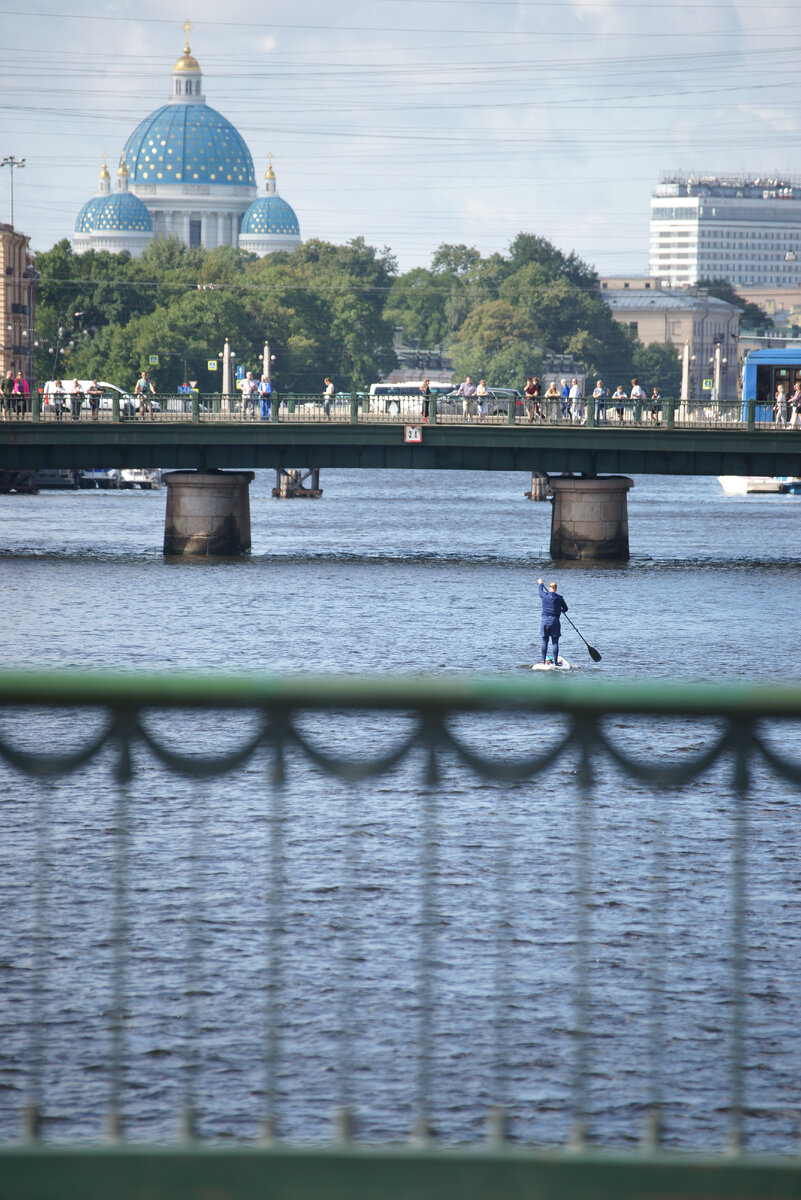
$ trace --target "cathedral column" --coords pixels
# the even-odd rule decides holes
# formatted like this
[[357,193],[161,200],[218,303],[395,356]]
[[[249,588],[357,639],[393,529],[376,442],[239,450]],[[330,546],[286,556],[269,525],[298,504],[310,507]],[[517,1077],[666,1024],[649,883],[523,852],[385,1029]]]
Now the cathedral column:
[[218,213],[208,213],[205,218],[206,224],[204,232],[204,244],[209,249],[215,249],[219,244]]

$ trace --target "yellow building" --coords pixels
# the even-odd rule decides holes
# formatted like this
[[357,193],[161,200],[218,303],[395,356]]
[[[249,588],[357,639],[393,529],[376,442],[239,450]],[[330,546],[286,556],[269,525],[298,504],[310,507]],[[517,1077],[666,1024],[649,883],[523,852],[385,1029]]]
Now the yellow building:
[[609,305],[616,320],[628,326],[643,344],[673,344],[682,355],[686,344],[689,350],[689,377],[694,395],[702,395],[705,381],[709,379],[718,346],[722,365],[722,393],[725,397],[737,386],[740,309],[725,301],[709,296],[707,291],[694,285],[678,288],[663,287],[660,280],[650,276],[604,277],[599,283],[601,298]]
[[36,274],[28,247],[29,238],[6,224],[0,224],[0,277],[2,284],[0,295],[0,313],[2,337],[0,341],[0,371],[4,378],[9,370],[15,374],[20,370],[30,383],[32,379],[33,363],[35,289]]

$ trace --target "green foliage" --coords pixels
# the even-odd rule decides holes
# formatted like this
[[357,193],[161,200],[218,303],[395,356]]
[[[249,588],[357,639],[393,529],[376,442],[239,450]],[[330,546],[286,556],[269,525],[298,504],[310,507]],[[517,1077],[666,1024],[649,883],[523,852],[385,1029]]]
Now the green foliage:
[[729,302],[742,310],[741,321],[743,326],[751,328],[774,328],[774,321],[757,304],[743,299],[728,280],[721,278],[699,279],[699,286],[707,289],[710,296]]
[[632,374],[638,378],[641,385],[650,396],[651,389],[656,386],[663,397],[679,397],[681,389],[681,364],[678,351],[672,344],[651,343],[647,345],[638,345],[633,352]]
[[357,238],[342,247],[310,240],[293,253],[278,253],[261,259],[231,247],[191,249],[175,238],[158,238],[150,243],[141,258],[92,252],[76,256],[66,239],[36,258],[40,277],[37,313],[38,352],[34,370],[39,381],[51,377],[56,357],[60,376],[98,377],[130,388],[151,355],[159,355],[159,365],[151,372],[158,390],[171,392],[187,378],[197,378],[202,390],[218,390],[222,374],[207,372],[207,360],[217,358],[227,335],[240,365],[261,373],[260,355],[266,339],[275,358],[274,375],[278,389],[318,390],[326,373],[343,389],[364,387],[394,366],[393,323],[382,314],[397,269],[389,251],[377,251]]

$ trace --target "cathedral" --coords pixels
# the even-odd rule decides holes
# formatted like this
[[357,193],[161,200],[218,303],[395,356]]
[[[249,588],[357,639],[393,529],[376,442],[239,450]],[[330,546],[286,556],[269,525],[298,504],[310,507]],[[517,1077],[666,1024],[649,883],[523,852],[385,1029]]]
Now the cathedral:
[[191,27],[187,21],[184,51],[172,71],[172,92],[167,102],[140,122],[126,142],[122,152],[114,191],[105,160],[100,176],[99,192],[82,207],[76,220],[73,244],[77,253],[89,250],[126,251],[138,257],[153,237],[176,236],[191,247],[236,246],[262,256],[277,250],[292,250],[300,244],[299,223],[291,206],[278,195],[271,157],[264,179],[263,194],[259,196],[251,154],[241,135],[225,117],[206,104],[202,89],[202,71],[187,42]]

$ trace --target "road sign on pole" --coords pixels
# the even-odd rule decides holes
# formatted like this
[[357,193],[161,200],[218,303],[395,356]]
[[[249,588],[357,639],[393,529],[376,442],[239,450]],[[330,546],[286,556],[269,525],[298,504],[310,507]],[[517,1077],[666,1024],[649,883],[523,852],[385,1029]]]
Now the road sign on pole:
[[207,362],[207,367],[208,371],[217,371],[218,367],[218,363],[217,359],[208,359]]
[[159,366],[159,356],[156,354],[150,354],[149,357],[149,365],[154,366]]

